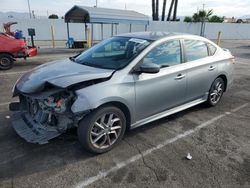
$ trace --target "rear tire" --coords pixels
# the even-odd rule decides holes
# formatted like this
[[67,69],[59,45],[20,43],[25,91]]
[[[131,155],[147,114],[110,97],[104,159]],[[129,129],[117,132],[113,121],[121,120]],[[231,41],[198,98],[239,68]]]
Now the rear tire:
[[11,55],[7,54],[0,54],[0,69],[3,70],[7,70],[12,68],[14,63],[14,61]]
[[126,118],[123,112],[119,108],[112,106],[105,106],[100,108],[99,108],[89,114],[80,121],[78,128],[78,138],[80,142],[84,149],[92,153],[98,154],[106,152],[112,149],[120,142],[124,135],[126,128]]
[[225,90],[225,83],[223,79],[219,77],[213,82],[213,83],[209,91],[209,95],[208,97],[207,104],[210,106],[216,106],[218,104],[222,97]]

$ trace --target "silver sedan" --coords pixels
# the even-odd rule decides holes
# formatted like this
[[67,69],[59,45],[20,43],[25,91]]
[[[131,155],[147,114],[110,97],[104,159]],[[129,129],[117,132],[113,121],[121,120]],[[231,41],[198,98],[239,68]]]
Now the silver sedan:
[[103,41],[91,48],[74,57],[49,63],[39,66],[25,74],[18,80],[13,89],[13,96],[19,96],[21,102],[10,104],[10,109],[16,111],[12,117],[12,123],[14,128],[19,135],[29,142],[43,144],[63,133],[70,128],[77,127],[79,140],[85,149],[94,153],[102,153],[111,150],[123,137],[126,129],[131,129],[145,124],[204,102],[211,106],[217,105],[223,94],[232,83],[234,58],[228,50],[221,48],[209,40],[198,36],[183,34],[159,32],[140,32],[120,35]]

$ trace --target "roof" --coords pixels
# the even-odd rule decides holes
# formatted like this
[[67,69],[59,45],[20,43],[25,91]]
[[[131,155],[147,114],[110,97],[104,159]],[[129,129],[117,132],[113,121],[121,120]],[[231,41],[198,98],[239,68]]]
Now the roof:
[[161,31],[156,32],[152,32],[148,31],[150,32],[141,32],[127,33],[118,35],[116,36],[126,37],[137,38],[149,40],[156,40],[166,37],[176,36],[179,35],[184,35],[181,33],[165,32],[159,32]]
[[107,23],[112,24],[112,23],[116,24],[120,23],[129,24],[141,24],[145,25],[149,23],[149,17],[143,14],[139,13],[135,11],[127,10],[114,9],[102,8],[89,7],[83,6],[78,6],[74,5],[65,15],[65,22],[82,23]]

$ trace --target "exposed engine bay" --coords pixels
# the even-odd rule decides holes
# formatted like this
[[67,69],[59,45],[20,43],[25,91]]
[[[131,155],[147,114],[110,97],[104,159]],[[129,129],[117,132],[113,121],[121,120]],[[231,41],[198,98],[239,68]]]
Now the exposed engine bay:
[[[34,94],[27,95],[25,94],[19,94],[20,102],[19,109],[19,113],[14,114],[14,118],[13,125],[17,133],[31,143],[35,143],[44,144],[49,142],[47,141],[58,136],[64,132],[68,129],[77,126],[78,122],[83,116],[83,114],[76,115],[72,113],[70,108],[72,105],[76,97],[73,91],[52,90],[50,91],[39,93],[38,95]],[[14,122],[16,118],[16,123]]]
[[68,92],[63,92],[55,94],[44,99],[40,99],[29,97],[25,97],[26,102],[26,106],[25,108],[35,122],[38,123],[47,128],[53,129],[57,129],[58,131],[62,132],[69,128],[73,126],[73,122],[74,122],[72,114],[70,111],[69,107],[71,106],[70,103],[72,103],[72,99],[74,98],[74,95],[72,91]]
[[63,131],[72,126],[73,122],[72,117],[71,119],[72,114],[70,113],[69,104],[72,100],[74,96],[72,92],[68,93],[65,92],[57,94],[47,97],[46,99],[42,99],[26,98],[29,112],[31,116],[36,122],[46,126],[49,127],[57,128],[59,131]]

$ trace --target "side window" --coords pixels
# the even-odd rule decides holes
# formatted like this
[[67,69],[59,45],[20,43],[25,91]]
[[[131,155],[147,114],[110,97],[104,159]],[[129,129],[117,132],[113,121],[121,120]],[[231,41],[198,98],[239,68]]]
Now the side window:
[[207,57],[208,55],[208,49],[206,44],[204,43],[206,42],[194,40],[185,40],[185,50],[187,61],[192,61]]
[[210,51],[210,56],[213,56],[215,53],[217,49],[215,46],[209,43],[207,43],[207,45]]
[[157,64],[163,67],[171,66],[182,63],[181,62],[181,52],[180,41],[178,40],[173,40],[160,45],[156,47],[145,56],[144,59],[147,59],[153,63]]

